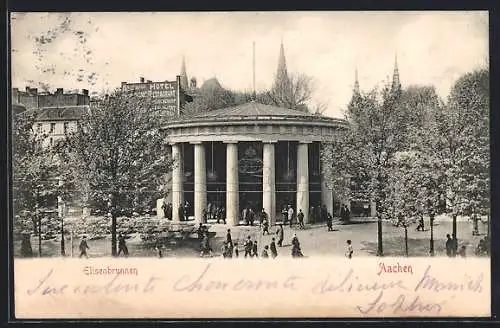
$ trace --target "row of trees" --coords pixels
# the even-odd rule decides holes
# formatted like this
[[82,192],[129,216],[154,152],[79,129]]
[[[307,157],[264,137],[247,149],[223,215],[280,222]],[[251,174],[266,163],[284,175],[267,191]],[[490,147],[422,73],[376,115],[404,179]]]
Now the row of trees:
[[[96,99],[88,111],[82,112],[82,116],[75,128],[67,132],[65,137],[56,141],[53,147],[43,146],[43,140],[48,136],[37,128],[37,111],[27,111],[15,116],[13,120],[13,176],[14,214],[19,216],[24,213],[35,221],[41,221],[40,207],[55,208],[58,201],[67,202],[71,200],[81,207],[89,206],[111,216],[112,254],[116,255],[116,218],[124,212],[141,212],[148,211],[156,205],[154,200],[165,196],[166,178],[173,164],[165,149],[165,134],[160,131],[162,119],[155,110],[150,99],[116,91],[111,95]],[[36,226],[40,232],[40,223]]]
[[456,81],[446,102],[440,100],[432,86],[411,86],[404,90],[387,84],[380,90],[375,89],[367,93],[355,92],[346,112],[346,118],[350,124],[350,128],[340,134],[338,139],[322,149],[323,172],[329,184],[345,199],[359,198],[374,200],[379,218],[379,255],[383,255],[381,218],[393,218],[400,214],[406,217],[414,216],[416,211],[434,216],[446,203],[446,210],[453,218],[453,233],[456,233],[456,220],[458,215],[468,214],[472,211],[489,213],[490,168],[489,135],[489,73],[484,69],[465,74]]

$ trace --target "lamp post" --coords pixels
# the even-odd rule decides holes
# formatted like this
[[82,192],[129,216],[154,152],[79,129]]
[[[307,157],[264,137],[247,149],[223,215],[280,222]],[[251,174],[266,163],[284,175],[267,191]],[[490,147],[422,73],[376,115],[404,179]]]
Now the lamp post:
[[382,230],[382,217],[379,211],[377,211],[377,218],[378,216],[377,224],[378,230],[377,228],[378,235],[378,239],[377,256],[382,257],[383,257],[383,249]]

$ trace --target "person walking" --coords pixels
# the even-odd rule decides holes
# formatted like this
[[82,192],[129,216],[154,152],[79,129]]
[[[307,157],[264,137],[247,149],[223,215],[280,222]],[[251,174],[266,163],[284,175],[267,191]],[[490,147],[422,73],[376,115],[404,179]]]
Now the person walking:
[[452,256],[455,258],[458,253],[458,241],[455,234],[452,234]]
[[245,242],[244,245],[245,254],[244,252],[244,257],[246,258],[248,256],[252,257],[253,241],[252,243],[251,238],[249,235],[248,238]]
[[304,220],[304,215],[301,208],[300,210],[299,208],[299,212],[297,213],[297,217],[299,225],[300,230],[301,229],[305,229]]
[[126,245],[126,242],[125,237],[121,232],[118,238],[119,244],[118,257],[123,251],[124,256],[127,257],[128,257],[128,249]]
[[300,243],[296,234],[294,234],[294,236],[292,240],[292,257],[303,257],[300,246]]
[[288,218],[290,229],[293,225],[293,219],[294,211],[291,205],[288,205]]
[[278,254],[277,251],[275,240],[275,239],[273,236],[270,246],[271,255],[273,259],[277,257]]
[[416,229],[416,231],[423,231],[421,232],[425,231],[424,224],[424,219],[422,213],[419,213],[419,221],[418,225]]
[[231,233],[231,230],[229,229],[227,229],[226,242],[231,245],[233,245]]
[[326,221],[327,223],[328,231],[333,231],[333,218],[331,214],[329,213],[327,213]]
[[85,258],[88,258],[87,251],[90,247],[88,246],[86,236],[83,236],[79,246],[80,251],[80,255],[79,257],[85,256]]
[[353,252],[352,242],[351,240],[347,240],[346,244],[347,242],[346,256],[349,260],[350,259],[352,258]]
[[257,241],[256,239],[253,243],[252,252],[252,256],[258,257],[258,248]]
[[284,231],[283,224],[280,224],[278,229],[277,229],[276,233],[278,237],[278,241],[277,243],[279,247],[282,247],[282,245],[284,238]]
[[448,234],[446,235],[447,239],[445,245],[446,250],[446,254],[448,257],[452,257],[453,247],[453,241],[450,236],[450,234]]

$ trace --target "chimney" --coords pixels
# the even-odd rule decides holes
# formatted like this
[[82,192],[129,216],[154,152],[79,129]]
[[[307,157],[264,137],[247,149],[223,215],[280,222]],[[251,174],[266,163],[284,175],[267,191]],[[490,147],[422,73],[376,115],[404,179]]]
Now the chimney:
[[82,92],[84,96],[88,96],[89,95],[89,91],[86,89],[82,89]]
[[145,80],[144,77],[140,77],[140,83],[144,83]]

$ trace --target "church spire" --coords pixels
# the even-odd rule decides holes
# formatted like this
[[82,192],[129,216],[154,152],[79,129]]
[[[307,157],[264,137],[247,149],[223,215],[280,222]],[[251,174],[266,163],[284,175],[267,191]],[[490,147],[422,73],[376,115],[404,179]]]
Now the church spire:
[[399,73],[397,59],[397,53],[395,56],[395,60],[393,76],[392,83],[392,91],[397,92],[398,92],[401,90],[401,86]]
[[182,59],[181,74],[181,79],[180,81],[181,85],[181,89],[182,87],[185,91],[188,87],[188,80],[186,71],[186,67],[184,55]]
[[281,41],[280,52],[278,62],[277,75],[276,77],[277,79],[282,78],[288,78],[287,68],[285,56],[283,41]]
[[356,67],[355,72],[355,79],[353,91],[354,94],[358,94],[360,93],[360,89],[358,77],[358,71]]

